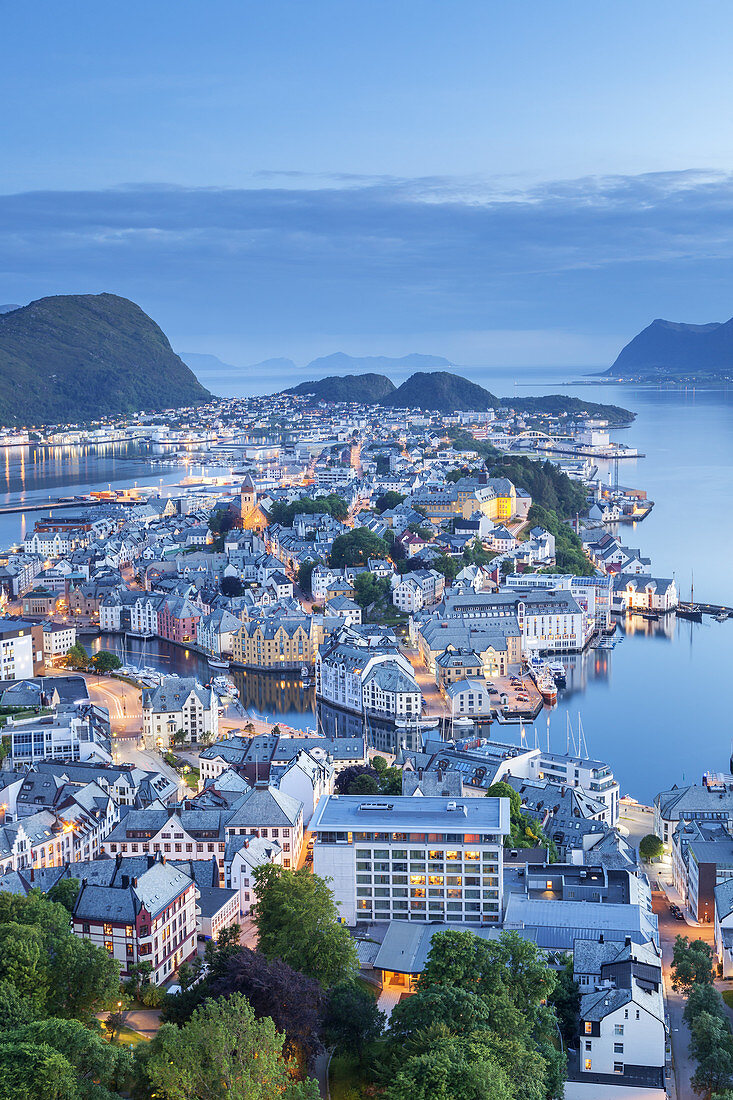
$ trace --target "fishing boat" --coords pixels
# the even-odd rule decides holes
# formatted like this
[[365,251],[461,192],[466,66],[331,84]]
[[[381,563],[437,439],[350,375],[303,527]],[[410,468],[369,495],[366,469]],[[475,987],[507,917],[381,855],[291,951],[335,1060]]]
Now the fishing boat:
[[694,574],[691,579],[691,588],[689,605],[679,603],[675,611],[678,617],[694,622],[702,623],[702,610],[694,604]]
[[214,668],[223,669],[228,669],[229,665],[228,661],[220,657],[210,656],[208,659],[208,663],[210,667]]
[[651,610],[641,612],[642,616],[645,620],[654,621],[659,621],[659,613]]
[[216,676],[211,680],[211,685],[216,694],[222,696],[229,696],[235,698],[239,695],[238,690],[231,679],[226,676]]

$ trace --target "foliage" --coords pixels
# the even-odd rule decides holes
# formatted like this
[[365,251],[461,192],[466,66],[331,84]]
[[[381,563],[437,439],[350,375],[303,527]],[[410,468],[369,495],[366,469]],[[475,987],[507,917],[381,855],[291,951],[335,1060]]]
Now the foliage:
[[380,783],[378,777],[363,773],[355,778],[351,783],[348,794],[358,795],[367,795],[380,793]]
[[507,782],[499,781],[487,789],[486,797],[504,797],[510,800],[510,831],[504,840],[504,846],[508,848],[533,848],[541,846],[549,850],[549,862],[557,862],[558,854],[556,844],[546,833],[535,818],[521,809],[521,800],[519,794]]
[[259,950],[268,958],[277,958],[315,979],[326,989],[338,982],[352,977],[358,968],[356,948],[346,926],[340,923],[332,892],[325,881],[305,868],[293,871],[270,865],[262,865],[254,871],[256,902],[252,912],[258,933]]
[[348,506],[344,498],[337,494],[329,494],[315,499],[305,496],[291,503],[275,502],[270,509],[269,513],[270,523],[291,527],[296,514],[327,514],[338,520],[344,520],[348,514]]
[[690,1056],[698,1063],[691,1082],[694,1091],[707,1097],[733,1087],[733,1040],[727,1020],[702,1010],[693,1021],[690,1027],[690,1041],[689,1048]]
[[419,989],[416,994],[401,1001],[393,1010],[390,1020],[389,1043],[397,1048],[405,1044],[415,1032],[424,1032],[439,1026],[456,1033],[467,1033],[490,1026],[490,1012],[482,997],[476,993],[458,986],[446,985],[437,985]]
[[9,981],[2,979],[0,983],[0,1032],[32,1022],[37,1016],[33,1005],[28,998],[21,996],[17,988]]
[[337,983],[329,992],[323,1019],[324,1036],[327,1043],[346,1050],[354,1050],[362,1061],[367,1046],[380,1038],[385,1025],[385,1016],[377,1007],[374,995],[352,981]]
[[202,404],[212,397],[172,349],[162,330],[136,304],[116,295],[107,293],[92,295],[61,295],[42,298],[0,317],[0,420],[5,424],[77,423],[100,416]]
[[440,556],[436,557],[430,562],[429,567],[443,574],[446,581],[449,585],[453,581],[463,566],[463,563],[455,558],[445,553],[441,553]]
[[118,669],[122,666],[122,660],[114,653],[107,650],[99,650],[91,659],[91,665],[96,673],[101,674],[109,673]]
[[231,509],[227,507],[224,507],[215,509],[210,513],[208,521],[208,527],[211,532],[220,542],[223,550],[223,536],[229,532],[233,527],[234,523],[234,515]]
[[86,649],[80,642],[76,642],[67,652],[65,658],[65,663],[67,667],[77,670],[85,670],[89,665],[89,656]]
[[245,948],[241,948],[227,958],[218,978],[207,983],[211,994],[217,997],[238,993],[246,997],[257,1018],[270,1017],[278,1030],[285,1035],[285,1054],[312,1067],[323,1048],[320,1036],[324,994],[319,982],[277,959],[268,960],[262,953]]
[[639,852],[642,858],[647,861],[655,860],[659,858],[663,855],[664,847],[663,842],[656,834],[652,833],[642,837],[639,846]]
[[[378,793],[394,795],[402,793],[402,772],[401,768],[387,766],[386,761],[378,768],[373,760],[373,766],[359,764],[351,765],[341,771],[336,778],[336,792],[343,794],[371,794]],[[367,784],[364,780],[371,780]]]
[[556,513],[533,503],[529,509],[528,518],[531,526],[539,526],[553,534],[555,538],[555,553],[556,567],[549,572],[569,573],[580,576],[590,576],[595,573],[595,569],[584,552],[581,540],[568,524],[562,521]]
[[244,591],[244,585],[238,577],[230,576],[226,576],[221,579],[220,588],[222,595],[230,598],[241,596]]
[[581,994],[579,985],[573,975],[573,958],[567,958],[562,969],[556,973],[556,983],[555,988],[550,998],[550,1003],[554,1007],[559,1027],[563,1038],[566,1044],[572,1044],[578,1036],[578,1030]]
[[447,1037],[432,1046],[430,1050],[406,1059],[385,1094],[386,1100],[514,1100],[514,1092],[503,1069],[479,1043],[468,1049],[464,1043],[453,1037]]
[[607,420],[611,426],[625,426],[632,422],[635,416],[631,411],[613,404],[598,403],[575,397],[556,394],[544,396],[533,396],[521,398],[512,397],[504,399],[502,403],[525,415],[544,414],[555,417],[565,414],[573,417],[582,415]]
[[415,372],[384,402],[395,408],[420,408],[449,414],[458,411],[486,411],[499,405],[499,399],[483,387],[449,371],[431,371],[429,372]]
[[377,404],[394,391],[396,387],[387,376],[376,373],[365,373],[343,376],[329,376],[316,380],[304,382],[282,392],[303,395],[311,395],[316,399],[335,403],[340,402],[367,404]]
[[78,879],[64,877],[56,882],[47,893],[48,899],[53,902],[57,902],[61,904],[67,909],[69,913],[72,913],[79,891],[80,884]]
[[387,556],[388,550],[386,542],[372,532],[364,528],[357,528],[351,531],[343,533],[334,539],[330,556],[330,564],[334,567],[340,567],[348,565],[366,565],[369,558],[383,558]]
[[[107,1091],[116,1088],[132,1073],[132,1060],[129,1053],[104,1041],[97,1033],[72,1020],[45,1019],[0,1033],[0,1097],[26,1098],[75,1100],[96,1095],[89,1091],[89,1077],[98,1083],[103,1091],[96,1094],[100,1098],[118,1095]],[[19,1051],[25,1052],[25,1056],[19,1057]]]
[[363,610],[370,605],[388,599],[391,591],[389,579],[385,578],[380,578],[369,572],[364,572],[357,575],[354,582],[355,594],[355,600]]
[[683,992],[687,995],[695,984],[713,984],[713,951],[710,945],[704,941],[698,939],[690,942],[686,936],[677,935],[675,941],[673,952],[672,971],[672,985],[675,990]]
[[374,506],[377,512],[382,513],[385,511],[394,509],[406,499],[405,495],[395,491],[390,490],[380,495],[375,502]]
[[312,1080],[301,1082],[293,1080],[288,1063],[283,1055],[284,1036],[278,1032],[271,1018],[256,1019],[254,1010],[242,994],[234,993],[226,999],[207,1002],[195,1011],[190,1021],[182,1028],[170,1023],[164,1024],[141,1059],[142,1074],[157,1098],[167,1100],[271,1100],[275,1095],[287,1100],[316,1100],[319,1095],[317,1083]]
[[119,964],[104,949],[73,935],[69,927],[69,912],[65,906],[32,891],[27,897],[0,893],[0,978],[13,986],[21,997],[27,998],[32,1010],[38,1015],[48,1012],[62,1017],[90,1021],[95,1013],[115,1003],[119,996]]
[[298,584],[302,591],[307,594],[312,594],[311,583],[312,573],[316,563],[313,561],[308,561],[300,564],[298,571]]
[[726,1014],[722,996],[714,986],[706,982],[692,984],[684,1011],[683,1018],[690,1026],[702,1011],[726,1019]]

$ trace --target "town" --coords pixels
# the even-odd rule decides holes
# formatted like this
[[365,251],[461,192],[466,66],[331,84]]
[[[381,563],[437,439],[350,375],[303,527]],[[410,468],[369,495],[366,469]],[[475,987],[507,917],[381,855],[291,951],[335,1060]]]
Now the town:
[[[658,624],[682,612],[674,579],[654,576],[650,559],[612,532],[626,519],[642,520],[652,506],[643,491],[618,486],[618,463],[607,481],[587,454],[548,453],[547,440],[561,438],[609,449],[603,424],[587,416],[519,415],[510,409],[450,415],[273,395],[89,429],[64,428],[48,434],[56,446],[103,445],[116,433],[148,441],[153,463],[184,459],[185,477],[164,491],[129,486],[42,508],[20,544],[7,549],[1,563],[2,729],[0,895],[67,897],[73,934],[106,952],[143,1008],[113,1014],[111,1028],[156,1028],[160,1006],[207,990],[221,947],[263,948],[268,893],[288,874],[327,882],[333,921],[348,932],[377,1032],[390,1037],[408,1001],[418,1002],[446,934],[467,933],[489,947],[530,953],[555,987],[565,1096],[644,1096],[685,1095],[681,984],[688,955],[704,944],[708,969],[733,978],[733,777],[706,774],[702,782],[659,794],[653,809],[622,795],[610,761],[590,758],[580,720],[561,753],[542,743],[533,723],[552,708],[584,651],[614,647],[619,616]],[[313,728],[294,729],[247,710],[240,700],[235,675],[294,679],[312,704]],[[207,664],[202,679],[130,659],[150,642],[163,642]],[[676,938],[680,927],[694,938],[690,948]],[[542,1072],[553,1093],[551,1059]]]

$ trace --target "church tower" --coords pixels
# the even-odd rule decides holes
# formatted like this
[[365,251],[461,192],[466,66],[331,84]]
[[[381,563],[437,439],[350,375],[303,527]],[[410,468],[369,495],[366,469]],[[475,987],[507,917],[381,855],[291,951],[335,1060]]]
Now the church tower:
[[242,484],[240,492],[240,510],[242,517],[247,516],[255,507],[257,500],[257,495],[255,486],[251,475],[247,474]]

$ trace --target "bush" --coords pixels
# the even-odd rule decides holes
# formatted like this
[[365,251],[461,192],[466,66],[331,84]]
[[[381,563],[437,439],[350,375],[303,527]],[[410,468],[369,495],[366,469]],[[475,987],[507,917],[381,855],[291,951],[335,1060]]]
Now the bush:
[[141,989],[139,997],[142,1004],[147,1008],[158,1008],[162,1006],[166,998],[166,994],[164,990],[156,986],[149,984]]

